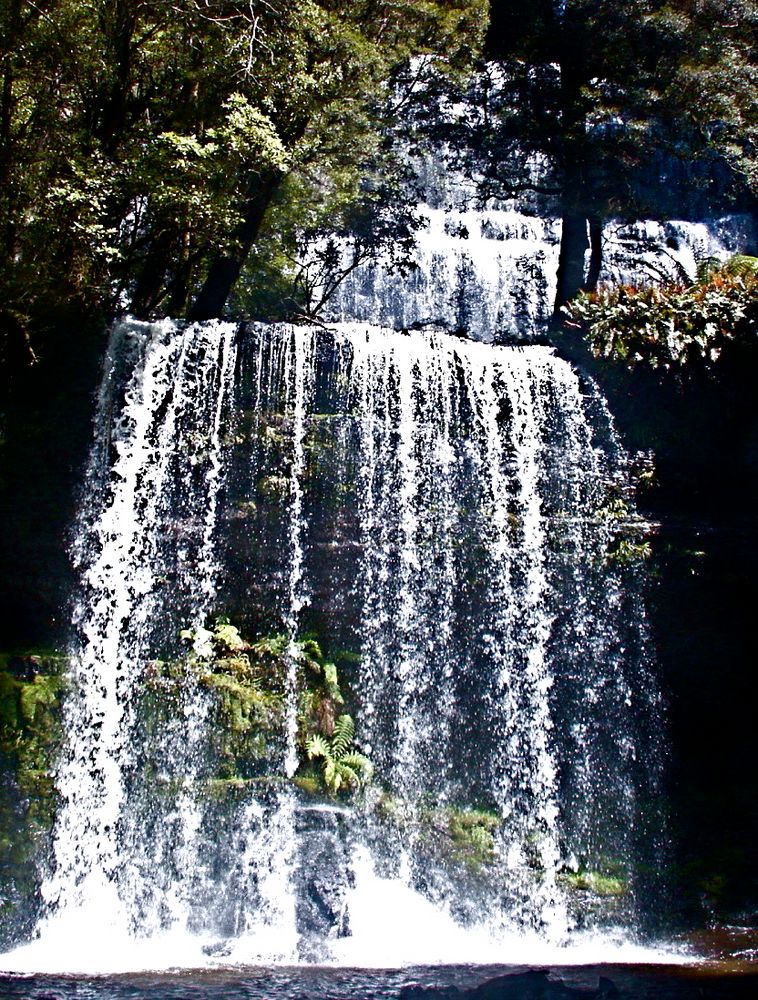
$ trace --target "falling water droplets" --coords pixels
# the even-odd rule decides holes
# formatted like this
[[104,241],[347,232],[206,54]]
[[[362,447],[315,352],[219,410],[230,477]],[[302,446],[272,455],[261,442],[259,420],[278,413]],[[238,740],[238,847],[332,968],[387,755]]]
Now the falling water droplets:
[[[47,910],[37,931],[43,945],[65,951],[73,939],[152,957],[161,940],[168,964],[246,962],[441,960],[507,960],[517,940],[569,945],[578,933],[565,872],[601,865],[609,855],[629,873],[639,847],[640,759],[648,758],[657,709],[642,602],[633,579],[605,558],[614,531],[598,510],[624,485],[623,456],[602,403],[571,367],[546,346],[499,347],[462,340],[433,329],[412,334],[361,325],[249,327],[238,365],[236,329],[229,325],[126,324],[114,330],[99,402],[96,437],[74,552],[82,579],[66,726],[69,735],[57,778],[62,804],[54,836],[54,865],[42,888]],[[238,782],[236,796],[223,808],[209,807],[215,716],[200,677],[213,666],[203,634],[222,598],[246,615],[257,600],[286,643],[280,733],[272,735],[261,777]],[[303,797],[292,781],[301,766],[302,637],[314,624],[334,631],[319,638],[353,651],[341,678],[356,725],[357,748],[371,755],[377,778],[363,801],[328,804]],[[391,932],[392,904],[433,923],[440,939],[418,950]],[[195,656],[162,688],[157,655],[175,656],[179,628],[195,630]],[[164,719],[159,732],[145,731],[144,698],[155,698]],[[248,423],[245,433],[228,435],[233,404]],[[233,521],[234,504],[248,505],[256,517]],[[222,542],[222,527],[237,524],[234,546]],[[620,918],[635,926],[632,893]]]

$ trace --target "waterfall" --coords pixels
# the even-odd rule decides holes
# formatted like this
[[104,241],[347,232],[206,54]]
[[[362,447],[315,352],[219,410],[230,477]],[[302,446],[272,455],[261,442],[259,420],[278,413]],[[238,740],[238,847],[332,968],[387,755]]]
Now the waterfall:
[[[353,322],[328,327],[201,325],[125,321],[113,330],[98,407],[95,438],[73,553],[81,574],[57,784],[60,803],[35,940],[6,957],[9,968],[124,968],[313,961],[371,965],[427,961],[521,961],[527,955],[570,954],[594,935],[627,944],[643,929],[650,888],[642,875],[663,849],[662,818],[655,805],[661,745],[659,700],[650,659],[639,566],[618,556],[620,540],[637,531],[623,453],[598,392],[550,348],[491,346],[432,330],[410,334]],[[355,750],[373,763],[374,779],[361,795],[331,798],[309,787],[302,729],[318,706],[355,717]],[[333,691],[313,634],[340,663],[341,694]],[[307,711],[307,671],[330,696]],[[270,692],[250,664],[251,655],[274,664]],[[232,633],[220,662],[213,648],[224,627]],[[237,731],[223,729],[223,711],[237,713]],[[235,624],[250,629],[253,646],[240,640]]]
[[[82,510],[72,556],[81,570],[81,591],[73,613],[78,637],[72,650],[71,687],[64,714],[67,742],[56,774],[61,806],[55,830],[53,871],[42,887],[47,910],[41,933],[62,932],[68,940],[84,934],[90,942],[115,935],[129,937],[135,918],[148,921],[159,905],[177,916],[184,907],[180,888],[170,884],[165,869],[167,855],[186,878],[197,878],[197,812],[185,789],[197,767],[205,712],[200,694],[188,685],[170,711],[151,788],[134,778],[140,755],[138,705],[155,656],[176,616],[200,624],[214,598],[216,511],[223,475],[220,434],[223,409],[228,401],[235,367],[235,327],[218,323],[178,331],[173,323],[150,325],[126,322],[115,329],[106,361],[96,420],[96,438],[82,496]],[[156,785],[173,783],[177,786],[157,805],[153,793]],[[123,905],[127,884],[132,910]]]
[[[494,342],[505,336],[512,340],[525,339],[544,329],[551,318],[555,297],[560,238],[560,218],[526,213],[523,206],[492,203],[480,211],[464,207],[475,196],[464,178],[447,174],[449,189],[446,205],[419,206],[421,225],[412,255],[412,268],[401,283],[392,267],[379,260],[364,262],[350,271],[326,305],[327,317],[333,321],[359,320],[396,328],[435,325],[462,331],[479,340]],[[600,282],[642,285],[695,281],[698,262],[710,259],[723,260],[756,244],[756,223],[748,214],[734,214],[699,222],[676,220],[629,223],[615,218],[605,221],[602,238],[603,260]],[[344,247],[347,262],[350,258],[349,240]]]
[[560,221],[529,216],[514,210],[484,211],[420,207],[422,226],[416,238],[412,269],[405,282],[399,283],[394,273],[379,263],[363,263],[341,284],[327,307],[329,318],[338,321],[357,319],[397,328],[434,324],[448,329],[474,331],[478,340],[493,341],[504,330],[527,336],[549,321],[555,294],[560,235]]

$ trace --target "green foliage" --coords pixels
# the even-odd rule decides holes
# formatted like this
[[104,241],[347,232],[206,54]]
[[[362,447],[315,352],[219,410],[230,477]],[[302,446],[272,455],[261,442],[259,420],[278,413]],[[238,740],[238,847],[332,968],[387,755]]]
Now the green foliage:
[[317,732],[306,740],[306,751],[309,759],[320,759],[323,763],[322,775],[324,785],[328,793],[336,796],[341,790],[356,791],[364,787],[371,781],[373,774],[373,767],[368,758],[353,749],[355,730],[354,723],[350,715],[342,714],[335,721],[333,734],[330,739]]
[[621,565],[629,565],[650,558],[652,554],[652,548],[649,542],[645,541],[639,542],[632,541],[628,539],[621,539],[606,553],[606,562]]
[[497,837],[503,821],[501,815],[484,809],[450,805],[437,805],[422,801],[413,803],[383,791],[374,801],[374,810],[379,820],[394,827],[402,838],[415,840],[427,852],[447,865],[457,866],[465,873],[478,876],[485,874],[498,862]]
[[[269,767],[272,749],[282,741],[288,672],[294,660],[297,674],[297,740],[302,766],[296,782],[304,791],[325,790],[331,795],[359,790],[371,779],[371,763],[353,749],[354,725],[350,716],[338,713],[345,700],[340,688],[337,665],[326,657],[317,638],[309,635],[293,641],[283,634],[261,637],[249,643],[226,617],[217,618],[213,630],[200,627],[182,630],[179,636],[193,647],[185,661],[170,663],[152,663],[148,685],[159,694],[158,702],[146,707],[146,715],[155,715],[158,727],[165,713],[173,711],[171,695],[194,677],[209,694],[212,715],[211,740],[216,776],[225,780],[259,778],[262,768]],[[322,774],[308,773],[307,763],[317,757],[323,760]]]
[[218,658],[230,653],[246,652],[251,648],[249,644],[243,640],[236,626],[231,625],[227,617],[218,617],[215,622],[214,629],[210,630],[200,626],[190,629],[183,629],[178,633],[181,639],[192,644],[193,656],[202,659]]
[[758,260],[739,254],[722,266],[709,262],[700,269],[699,280],[687,286],[639,287],[621,285],[604,287],[595,292],[581,294],[564,309],[569,317],[586,328],[593,354],[630,365],[646,364],[653,368],[680,369],[690,366],[712,367],[731,343],[754,347],[758,317]]
[[214,746],[217,776],[226,778],[248,777],[259,772],[259,766],[268,767],[268,754],[283,724],[284,702],[282,694],[264,686],[260,677],[250,665],[238,660],[234,661],[217,661],[212,672],[203,673],[199,679],[203,687],[212,694],[213,726],[209,736]]
[[605,505],[596,511],[596,517],[601,520],[615,521],[616,520],[623,520],[631,515],[628,503],[622,498],[616,497],[609,500]]
[[629,888],[627,883],[621,876],[600,873],[595,871],[566,872],[558,877],[558,882],[569,888],[582,892],[587,892],[602,897],[620,897],[628,893]]
[[40,5],[11,0],[0,5],[0,289],[5,308],[21,318],[21,330],[39,313],[66,300],[107,311],[127,307],[144,315],[183,311],[219,255],[233,251],[242,259],[249,248],[237,229],[243,222],[255,231],[285,175],[300,178],[287,197],[300,203],[291,214],[294,227],[309,228],[308,203],[313,198],[321,225],[334,205],[342,206],[357,195],[364,168],[379,153],[383,86],[396,67],[417,53],[433,54],[440,62],[459,65],[473,58],[487,17],[485,0],[339,2],[312,0],[230,3],[225,0],[93,0],[53,0]]
[[60,734],[59,705],[64,682],[62,674],[65,661],[58,657],[38,657],[12,658],[23,664],[30,664],[31,668],[23,679],[13,675],[5,665],[0,670],[0,751],[11,756],[16,762],[16,771],[21,791],[32,797],[39,789],[50,792],[50,775]]
[[60,703],[64,685],[65,660],[58,656],[0,657],[0,766],[3,772],[2,795],[0,799],[0,937],[18,926],[19,913],[33,895],[37,884],[57,806],[53,775],[61,738]]
[[221,617],[216,620],[213,636],[215,644],[217,648],[223,651],[233,653],[242,652],[250,649],[249,644],[244,641],[241,637],[238,628],[230,624],[227,618]]

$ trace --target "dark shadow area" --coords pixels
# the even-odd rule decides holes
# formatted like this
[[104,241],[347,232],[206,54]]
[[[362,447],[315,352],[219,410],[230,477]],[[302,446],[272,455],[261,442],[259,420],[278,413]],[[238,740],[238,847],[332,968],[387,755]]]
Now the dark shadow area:
[[102,324],[74,315],[62,315],[53,320],[40,339],[37,363],[7,366],[0,383],[3,439],[0,448],[0,580],[0,652],[51,647],[63,642],[68,629],[65,611],[72,580],[68,553],[68,535],[76,506],[77,492],[91,437],[94,394],[99,380],[101,359],[105,344]]

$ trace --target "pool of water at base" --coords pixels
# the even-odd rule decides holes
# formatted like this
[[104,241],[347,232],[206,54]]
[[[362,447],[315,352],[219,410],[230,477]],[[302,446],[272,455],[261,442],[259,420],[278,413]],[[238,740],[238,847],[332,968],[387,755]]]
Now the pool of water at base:
[[315,967],[224,969],[153,974],[147,973],[103,977],[61,976],[0,976],[0,1000],[756,1000],[758,996],[758,963],[754,962],[707,961],[686,966],[646,965],[606,965],[530,968],[507,966],[441,966],[380,970]]

